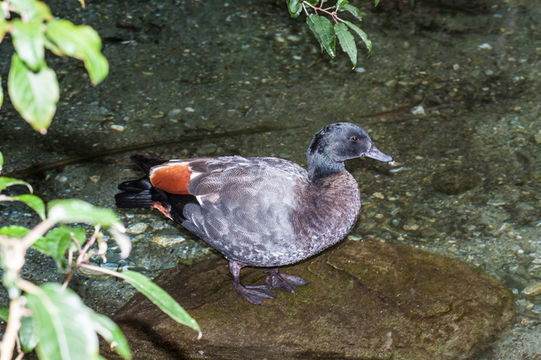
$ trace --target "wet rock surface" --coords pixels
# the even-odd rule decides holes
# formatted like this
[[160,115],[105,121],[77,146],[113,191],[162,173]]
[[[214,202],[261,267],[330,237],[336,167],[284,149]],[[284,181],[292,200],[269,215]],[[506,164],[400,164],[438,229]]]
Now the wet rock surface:
[[[128,337],[136,359],[166,359],[381,359],[467,359],[482,351],[502,330],[511,324],[514,316],[513,296],[505,286],[486,274],[472,269],[465,263],[425,252],[412,247],[396,246],[375,242],[347,241],[309,261],[281,270],[305,278],[310,284],[299,288],[296,294],[275,291],[276,298],[257,306],[247,303],[234,291],[225,259],[216,258],[188,267],[180,267],[166,271],[155,280],[180,302],[199,323],[204,337],[199,341],[192,330],[176,323],[142,296],[136,295],[114,318]],[[242,280],[247,284],[263,282],[263,273],[258,269],[245,269]]]

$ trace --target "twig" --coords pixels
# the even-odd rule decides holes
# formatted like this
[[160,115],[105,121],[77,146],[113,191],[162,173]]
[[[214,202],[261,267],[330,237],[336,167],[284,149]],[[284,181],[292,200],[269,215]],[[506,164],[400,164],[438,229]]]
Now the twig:
[[76,265],[73,265],[75,266],[71,268],[64,281],[62,285],[62,289],[64,290],[66,289],[68,284],[71,280],[76,272],[78,267],[80,266]]
[[17,286],[23,291],[31,294],[35,294],[41,291],[39,287],[31,282],[21,278],[17,280]]
[[[18,336],[16,339],[16,347],[18,355],[16,356],[15,360],[19,360],[23,358],[24,354],[24,351],[22,350],[20,338]],[[22,325],[22,319],[21,321],[21,327]],[[21,316],[25,316],[24,314]]]
[[92,236],[87,242],[83,249],[77,240],[73,235],[72,240],[76,245],[79,253],[75,264],[70,270],[63,283],[62,286],[63,289],[66,289],[68,284],[69,283],[79,267],[83,264],[88,262],[90,257],[88,254],[88,251],[95,242],[98,236],[99,232],[101,228],[100,225],[97,225]]
[[45,219],[35,227],[29,232],[27,234],[22,240],[23,245],[26,251],[36,240],[44,234],[51,228],[55,225],[55,222],[49,219]]
[[[77,262],[72,268],[73,260],[73,251],[69,248],[68,255],[68,267],[70,270],[67,275],[62,285],[62,289],[66,289],[68,284],[71,280],[77,269]],[[82,248],[80,244],[77,240],[72,234],[71,238],[72,240],[75,244],[77,248],[79,254],[82,253]]]
[[80,244],[77,239],[73,236],[72,235],[72,240],[75,244],[79,253],[82,253],[82,248]]
[[73,251],[72,249],[68,249],[68,267],[71,268],[73,261]]
[[[25,309],[20,296],[19,296],[10,300],[9,315],[6,331],[0,344],[0,360],[11,360],[13,355],[13,349],[16,343],[17,335],[21,325],[21,319],[24,314],[25,316]],[[28,281],[21,278],[17,280],[17,285],[22,291],[34,294],[40,291],[39,287]]]
[[88,269],[94,271],[99,272],[116,277],[123,279],[123,276],[119,272],[105,268],[97,266],[84,263],[85,264],[81,264],[80,267]]
[[97,238],[100,229],[100,225],[97,225],[93,234],[90,239],[89,239],[80,253],[78,257],[77,262],[79,264],[83,262],[88,261],[87,253],[90,248],[95,242]]
[[336,23],[340,22],[344,22],[345,21],[337,16],[339,15],[337,15],[339,7],[336,7],[334,11],[328,11],[334,7],[331,7],[323,8],[323,1],[317,6],[311,4],[307,1],[303,1],[302,5],[304,10],[305,10],[306,15],[308,15],[308,13],[306,9],[305,4],[311,7],[316,14],[320,11],[330,16],[335,22]]
[[0,360],[11,360],[13,355],[13,349],[14,349],[17,337],[17,334],[21,325],[21,320],[23,312],[23,307],[22,302],[20,297],[11,300],[9,308],[9,316],[8,320],[7,327],[2,340],[0,344]]

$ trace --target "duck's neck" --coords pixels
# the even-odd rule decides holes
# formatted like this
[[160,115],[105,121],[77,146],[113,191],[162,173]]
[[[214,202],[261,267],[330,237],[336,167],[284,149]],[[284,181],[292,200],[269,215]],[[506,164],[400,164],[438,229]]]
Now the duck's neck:
[[308,172],[310,180],[314,183],[319,183],[324,178],[332,174],[345,171],[346,170],[343,162],[338,162],[331,159],[323,154],[316,153],[308,156]]

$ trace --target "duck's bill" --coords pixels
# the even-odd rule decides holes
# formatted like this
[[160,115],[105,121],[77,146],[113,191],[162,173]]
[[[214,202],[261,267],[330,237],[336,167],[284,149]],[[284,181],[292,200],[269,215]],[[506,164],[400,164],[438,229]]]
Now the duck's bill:
[[385,154],[378,149],[373,145],[372,146],[366,154],[365,152],[364,156],[370,158],[380,161],[390,163],[388,162],[393,162],[393,158],[390,156]]

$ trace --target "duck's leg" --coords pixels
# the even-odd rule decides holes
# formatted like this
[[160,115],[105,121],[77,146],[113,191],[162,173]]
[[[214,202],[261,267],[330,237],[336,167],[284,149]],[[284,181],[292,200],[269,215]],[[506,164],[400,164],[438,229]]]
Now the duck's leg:
[[309,282],[305,280],[298,276],[280,273],[278,269],[274,268],[267,271],[266,283],[270,289],[277,289],[284,290],[289,292],[294,293],[297,286],[305,285]]
[[264,298],[274,298],[268,285],[245,285],[241,284],[240,279],[240,271],[245,265],[236,261],[229,261],[229,268],[230,272],[233,277],[234,287],[240,295],[241,295],[248,301],[253,304],[259,305]]

